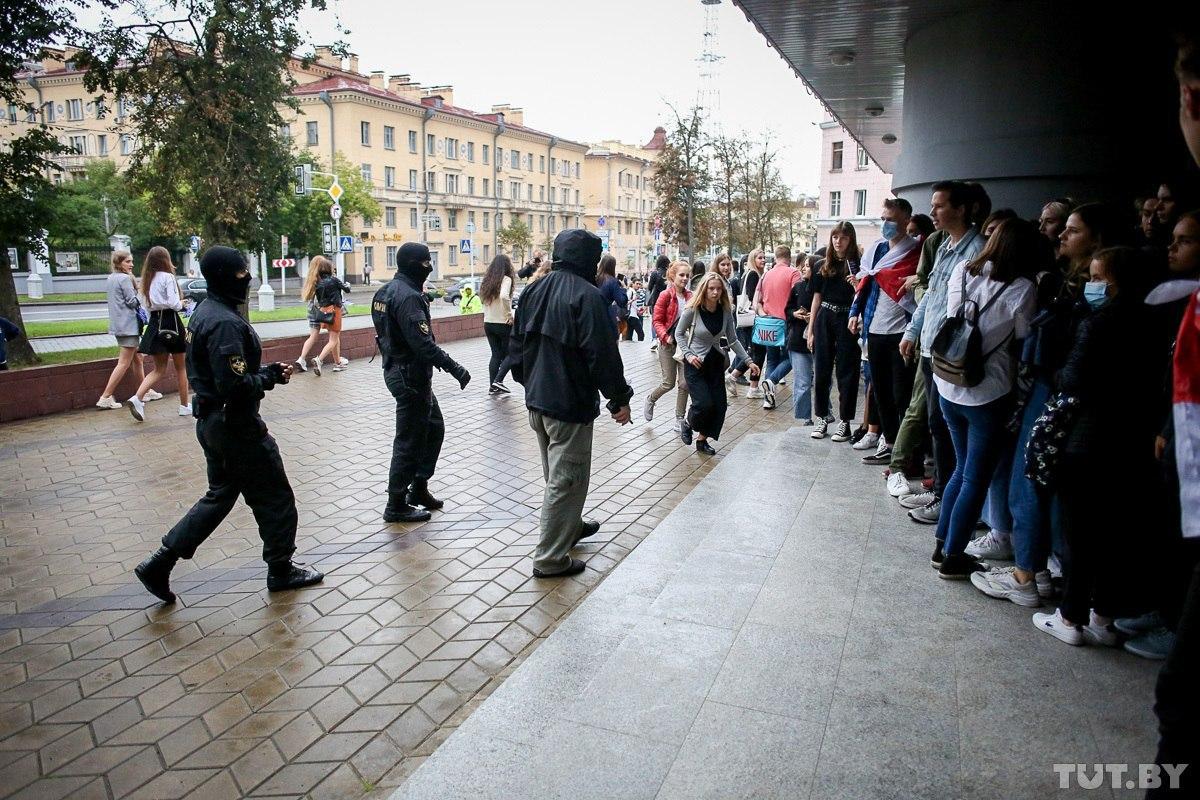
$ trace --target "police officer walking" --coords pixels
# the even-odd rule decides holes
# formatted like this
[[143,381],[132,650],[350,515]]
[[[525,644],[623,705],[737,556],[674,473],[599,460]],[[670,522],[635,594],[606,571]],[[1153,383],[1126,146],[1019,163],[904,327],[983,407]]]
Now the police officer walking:
[[163,538],[161,548],[135,568],[135,574],[152,594],[168,604],[176,599],[169,586],[169,575],[178,558],[189,559],[231,511],[239,493],[253,512],[263,541],[263,558],[268,564],[267,586],[269,591],[293,589],[321,582],[323,573],[292,562],[298,518],[295,501],[276,442],[258,414],[263,393],[290,380],[292,364],[261,364],[261,342],[253,329],[237,312],[237,305],[245,301],[251,279],[240,251],[215,245],[201,259],[201,273],[208,281],[208,298],[191,317],[186,363],[189,382],[193,392],[193,416],[197,417],[196,434],[207,461],[209,490]]
[[383,514],[384,522],[417,522],[431,519],[430,510],[441,509],[445,503],[431,495],[427,483],[434,473],[445,434],[444,418],[432,389],[432,374],[435,367],[451,374],[464,389],[470,380],[470,373],[434,343],[428,299],[423,292],[425,281],[432,271],[430,250],[424,244],[410,242],[402,245],[396,257],[397,276],[375,294],[372,304],[372,317],[383,362],[385,383],[396,401],[396,421],[388,489],[388,501]]

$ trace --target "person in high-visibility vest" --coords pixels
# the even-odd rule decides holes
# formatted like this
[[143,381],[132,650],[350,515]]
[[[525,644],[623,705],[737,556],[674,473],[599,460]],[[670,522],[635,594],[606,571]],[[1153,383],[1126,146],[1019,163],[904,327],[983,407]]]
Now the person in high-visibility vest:
[[482,303],[479,297],[475,294],[473,288],[469,285],[465,285],[462,290],[462,295],[459,304],[460,313],[465,314],[482,313]]

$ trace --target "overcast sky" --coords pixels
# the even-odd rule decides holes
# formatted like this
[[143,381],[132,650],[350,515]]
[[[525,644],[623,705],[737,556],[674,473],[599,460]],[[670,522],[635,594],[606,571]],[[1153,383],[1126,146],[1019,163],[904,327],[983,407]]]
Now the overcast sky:
[[[706,13],[700,0],[607,0],[603,3],[565,3],[560,0],[509,0],[499,3],[476,0],[449,0],[436,4],[366,0],[331,0],[329,12],[307,12],[301,19],[315,45],[335,40],[334,15],[349,29],[349,48],[360,56],[360,71],[406,74],[423,85],[453,85],[455,105],[486,113],[494,103],[523,108],[526,125],[583,142],[613,139],[644,145],[657,125],[668,125],[670,103],[683,112],[691,107],[699,89]],[[779,161],[784,180],[800,193],[816,194],[819,168],[821,106],[730,0],[717,5],[717,46],[722,127],[728,133],[770,134],[779,147]]]

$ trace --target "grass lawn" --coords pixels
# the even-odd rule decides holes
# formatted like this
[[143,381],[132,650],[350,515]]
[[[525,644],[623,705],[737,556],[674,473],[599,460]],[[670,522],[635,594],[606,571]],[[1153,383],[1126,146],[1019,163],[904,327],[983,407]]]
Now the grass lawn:
[[61,364],[78,363],[89,361],[116,357],[119,353],[119,347],[114,346],[102,348],[71,350],[38,354],[42,362],[36,366],[44,366]]
[[32,299],[24,295],[18,295],[18,303],[22,305],[76,301],[103,302],[108,298],[105,292],[99,293],[54,294],[38,299]]
[[[25,323],[27,335],[31,337],[48,337],[81,334],[100,334],[107,333],[109,325],[107,318],[97,320],[79,320]],[[267,312],[250,311],[250,322],[263,322],[307,319],[307,306],[291,306]],[[366,305],[352,307],[359,313],[365,313]]]

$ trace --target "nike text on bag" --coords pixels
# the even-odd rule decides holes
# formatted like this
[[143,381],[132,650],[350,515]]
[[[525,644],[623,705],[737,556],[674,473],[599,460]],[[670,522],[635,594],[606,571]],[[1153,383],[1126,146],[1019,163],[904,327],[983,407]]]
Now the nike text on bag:
[[786,324],[784,320],[768,316],[759,316],[755,318],[752,339],[753,343],[761,345],[774,347],[783,345],[785,340]]

